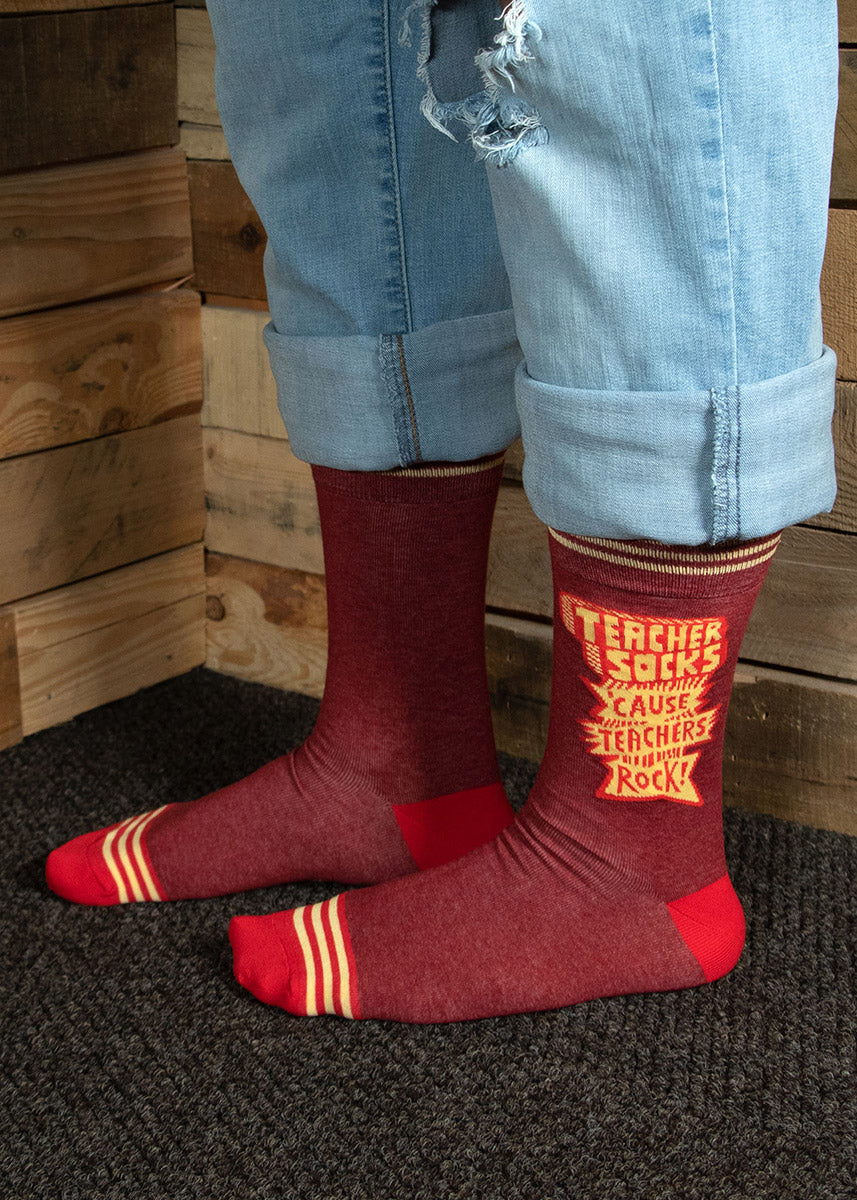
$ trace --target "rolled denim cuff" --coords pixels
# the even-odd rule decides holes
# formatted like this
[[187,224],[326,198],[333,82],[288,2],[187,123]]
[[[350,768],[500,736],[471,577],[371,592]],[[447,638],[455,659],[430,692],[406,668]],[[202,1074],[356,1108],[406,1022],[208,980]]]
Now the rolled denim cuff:
[[761,537],[831,508],[836,490],[831,425],[835,392],[836,357],[826,346],[820,359],[780,377],[735,387],[691,392],[608,392],[559,387],[531,379],[523,362],[516,373],[516,392],[525,448],[524,485],[535,512],[547,525],[573,534],[691,545]]
[[505,449],[520,433],[514,395],[515,368],[521,357],[511,309],[439,323],[409,333],[342,337],[283,336],[270,322],[263,331],[278,392],[278,404],[295,456],[313,464],[347,470],[382,470],[432,461],[466,461]]

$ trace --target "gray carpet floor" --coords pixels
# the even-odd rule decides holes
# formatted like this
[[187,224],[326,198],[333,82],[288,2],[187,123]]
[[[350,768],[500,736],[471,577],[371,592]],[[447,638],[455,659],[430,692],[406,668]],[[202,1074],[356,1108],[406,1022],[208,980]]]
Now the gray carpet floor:
[[[565,1200],[767,1200],[857,1197],[857,1042],[856,1038],[857,840],[739,812],[727,812],[727,846],[733,877],[748,911],[749,947],[734,974],[710,987],[667,995],[610,999],[566,1010],[443,1026],[294,1018],[257,1002],[233,982],[226,928],[229,915],[308,903],[338,890],[320,883],[293,885],[223,899],[111,909],[77,908],[50,894],[43,882],[43,858],[53,846],[93,826],[224,785],[302,741],[318,708],[309,700],[198,670],[32,738],[0,756],[3,962],[0,1196],[22,1200],[316,1200]],[[503,772],[514,799],[521,802],[534,775],[533,765],[503,758]]]

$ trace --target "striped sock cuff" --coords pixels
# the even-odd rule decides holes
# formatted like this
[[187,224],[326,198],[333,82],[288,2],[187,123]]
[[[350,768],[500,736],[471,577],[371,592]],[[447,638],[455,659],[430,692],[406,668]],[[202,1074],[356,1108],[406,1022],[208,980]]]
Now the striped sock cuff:
[[385,502],[418,503],[451,502],[494,493],[499,485],[505,453],[469,462],[461,463],[435,463],[396,469],[382,472],[368,471],[346,471],[315,465],[312,469],[316,487],[363,499]]
[[550,528],[552,550],[563,557],[577,573],[591,580],[627,590],[642,587],[649,591],[677,597],[716,593],[757,585],[759,572],[763,577],[780,541],[780,533],[746,542],[694,547],[671,546],[652,541],[626,541],[597,538],[585,538],[559,532]]

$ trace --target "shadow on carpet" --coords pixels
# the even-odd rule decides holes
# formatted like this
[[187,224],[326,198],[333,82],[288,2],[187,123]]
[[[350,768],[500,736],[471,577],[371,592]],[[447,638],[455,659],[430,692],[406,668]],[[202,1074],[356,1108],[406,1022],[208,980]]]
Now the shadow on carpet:
[[[857,1197],[857,1071],[855,1031],[857,840],[736,811],[726,813],[727,855],[748,916],[748,948],[733,975],[707,988],[655,996],[617,998],[552,1012],[438,1026],[295,1018],[256,1002],[233,981],[226,928],[230,915],[302,905],[335,893],[333,884],[290,885],[221,899],[110,909],[77,908],[50,894],[43,881],[43,859],[53,846],[92,827],[223,786],[299,743],[313,726],[316,702],[199,670],[35,736],[1,755],[4,959],[0,1099],[0,1194],[20,1200],[420,1200],[644,1200],[807,1200]],[[512,797],[522,802],[536,768],[505,756],[500,762]]]

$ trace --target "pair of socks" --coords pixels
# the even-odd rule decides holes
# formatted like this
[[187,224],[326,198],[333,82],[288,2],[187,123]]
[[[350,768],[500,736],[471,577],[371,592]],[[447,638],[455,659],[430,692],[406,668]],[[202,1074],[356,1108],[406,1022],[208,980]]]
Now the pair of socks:
[[49,886],[70,900],[100,904],[221,894],[297,879],[327,879],[366,886],[313,905],[265,917],[236,917],[229,926],[237,979],[261,999],[299,1015],[331,1014],[422,1022],[447,1021],[558,1007],[598,996],[689,987],[718,978],[734,967],[743,947],[744,921],[724,861],[720,800],[723,727],[740,640],[778,538],[728,547],[679,548],[550,534],[555,594],[554,666],[548,746],[532,795],[515,819],[499,782],[482,651],[487,541],[503,464],[489,461],[374,474],[314,468],[324,539],[330,630],[328,675],[319,720],[307,744],[238,783],[190,804],[173,804],[71,841],[49,856]]

